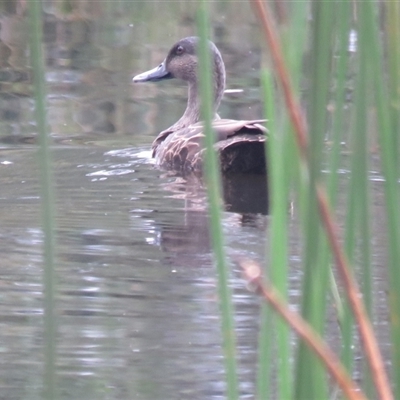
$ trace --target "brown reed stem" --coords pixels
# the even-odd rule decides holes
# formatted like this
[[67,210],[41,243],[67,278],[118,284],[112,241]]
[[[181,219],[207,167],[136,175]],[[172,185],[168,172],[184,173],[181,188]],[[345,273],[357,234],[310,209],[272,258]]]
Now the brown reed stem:
[[297,313],[291,310],[282,298],[277,290],[272,284],[263,282],[261,275],[261,269],[256,262],[249,260],[242,260],[239,263],[243,270],[246,278],[257,293],[264,297],[275,310],[291,327],[316,354],[325,365],[328,371],[336,381],[339,386],[348,399],[353,400],[366,400],[366,397],[362,391],[350,377],[338,358],[335,354],[322,339],[316,331]]

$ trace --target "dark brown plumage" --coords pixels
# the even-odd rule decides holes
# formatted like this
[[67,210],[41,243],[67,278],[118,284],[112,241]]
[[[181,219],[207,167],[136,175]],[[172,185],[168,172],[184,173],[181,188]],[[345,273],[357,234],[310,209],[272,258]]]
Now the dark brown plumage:
[[[198,84],[197,75],[198,61],[196,52],[198,41],[198,37],[187,37],[176,43],[169,52],[165,60],[158,67],[133,77],[134,82],[158,81],[165,79],[177,78],[188,82],[188,101],[186,109],[182,117],[173,125],[160,133],[154,141],[152,146],[153,152],[157,164],[164,168],[176,170],[184,173],[191,172],[201,172],[204,150],[202,146],[203,126],[200,120],[200,99],[198,93]],[[214,104],[215,119],[212,124],[215,132],[215,148],[219,153],[222,172],[265,173],[265,156],[264,145],[267,131],[263,124],[266,120],[259,120],[241,121],[225,119],[220,119],[216,113],[223,95],[225,87],[225,68],[220,52],[211,41],[210,48],[213,58]]]

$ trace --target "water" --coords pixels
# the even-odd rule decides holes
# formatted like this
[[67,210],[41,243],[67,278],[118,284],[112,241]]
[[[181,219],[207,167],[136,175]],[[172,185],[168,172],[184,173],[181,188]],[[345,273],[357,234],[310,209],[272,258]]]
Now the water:
[[[59,292],[57,302],[58,325],[59,383],[65,398],[140,398],[159,399],[179,396],[195,398],[218,398],[224,391],[219,316],[216,295],[216,276],[211,260],[207,228],[206,202],[203,188],[190,188],[181,179],[154,168],[147,156],[146,148],[111,152],[102,148],[72,147],[54,149],[57,196],[57,236],[58,252],[56,269]],[[42,274],[42,234],[40,226],[36,158],[35,149],[13,150],[1,151],[1,156],[12,164],[2,166],[3,182],[11,182],[3,188],[1,199],[2,204],[1,253],[3,257],[2,280],[2,334],[3,376],[6,381],[6,398],[40,397],[43,335]],[[224,213],[224,223],[228,238],[228,252],[231,256],[247,254],[253,256],[263,252],[265,217],[260,216],[244,221],[240,214]],[[238,312],[237,324],[242,343],[245,364],[254,362],[254,342],[256,335],[258,301],[248,294],[238,271],[234,271],[231,284],[235,287]]]
[[[45,28],[49,121],[52,138],[56,195],[57,287],[57,386],[62,399],[224,399],[224,374],[222,358],[219,314],[216,293],[216,277],[209,244],[206,195],[200,181],[183,179],[154,167],[150,152],[151,143],[157,133],[178,119],[184,108],[185,89],[170,82],[132,86],[131,76],[157,65],[175,40],[194,33],[193,5],[177,3],[162,4],[128,3],[101,3],[102,7],[92,11],[93,3],[76,2],[75,18],[64,18],[58,3],[50,1],[46,3]],[[0,66],[0,183],[0,253],[1,257],[0,332],[0,399],[42,398],[43,385],[43,265],[37,149],[26,47],[29,34],[26,30],[25,3],[10,3],[1,13],[0,50],[5,61]],[[230,283],[234,291],[242,398],[253,398],[259,301],[247,288],[234,261],[240,255],[262,260],[269,241],[265,234],[270,218],[265,214],[266,194],[259,183],[239,178],[239,182],[225,182],[225,207],[223,222],[231,271]],[[218,4],[212,7],[223,7],[213,22],[216,40],[227,64],[229,89],[244,88],[243,93],[230,92],[219,112],[225,117],[252,119],[262,117],[259,93],[260,44],[247,4]],[[290,293],[293,304],[298,304],[302,277],[298,225],[295,214],[291,219]],[[379,195],[373,209],[378,232],[382,231],[383,199]],[[384,262],[380,255],[385,239],[378,233],[374,256],[379,267]],[[377,298],[385,298],[381,268],[376,271]],[[376,180],[374,188],[380,194],[382,182]],[[382,328],[383,343],[387,343],[387,332]],[[384,311],[386,303],[383,299],[378,308]],[[387,322],[379,312],[381,327]]]

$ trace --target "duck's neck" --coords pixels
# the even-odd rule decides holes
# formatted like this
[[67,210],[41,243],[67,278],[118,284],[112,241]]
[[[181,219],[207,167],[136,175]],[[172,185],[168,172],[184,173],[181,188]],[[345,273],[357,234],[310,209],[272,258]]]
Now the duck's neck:
[[[201,100],[198,88],[197,80],[188,82],[188,97],[187,106],[185,111],[181,118],[173,126],[180,129],[199,122],[201,119]],[[223,70],[216,71],[213,78],[214,84],[214,95],[213,110],[214,118],[218,118],[217,115],[217,111],[224,93],[225,85],[225,71],[222,64]],[[222,66],[217,66],[220,68]]]
[[198,91],[198,86],[197,81],[193,81],[188,83],[188,97],[186,109],[184,113],[181,118],[177,121],[176,125],[183,128],[195,123],[199,121],[201,117],[201,100]]

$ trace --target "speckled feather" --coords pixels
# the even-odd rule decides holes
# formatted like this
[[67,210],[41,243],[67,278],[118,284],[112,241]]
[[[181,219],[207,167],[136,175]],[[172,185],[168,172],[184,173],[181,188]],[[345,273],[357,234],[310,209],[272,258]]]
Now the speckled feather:
[[[264,144],[267,131],[263,124],[266,120],[243,121],[223,119],[213,121],[213,127],[216,142],[214,148],[219,152],[221,163],[222,172],[265,173]],[[201,172],[202,168],[204,151],[203,144],[203,123],[199,122],[173,132],[167,130],[160,133],[162,140],[156,139],[153,143],[153,154],[157,164],[164,168],[178,170],[185,172]]]

